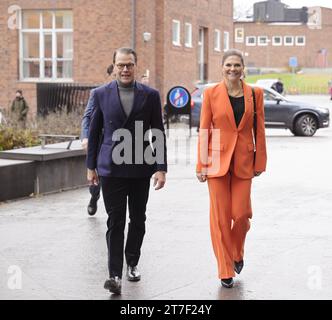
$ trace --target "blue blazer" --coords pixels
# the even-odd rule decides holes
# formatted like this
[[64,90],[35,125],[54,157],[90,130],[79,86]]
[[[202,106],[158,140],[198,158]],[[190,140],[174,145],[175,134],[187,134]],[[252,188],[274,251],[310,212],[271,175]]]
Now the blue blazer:
[[[92,170],[97,169],[99,176],[114,177],[125,177],[132,178],[149,177],[157,171],[167,171],[166,140],[162,118],[162,110],[159,92],[156,90],[135,81],[134,96],[134,102],[132,110],[128,117],[125,113],[121,104],[116,80],[109,83],[109,84],[96,88],[93,93],[95,106],[91,120],[88,137],[87,167]],[[131,162],[120,163],[113,158],[123,146],[128,151],[127,146],[132,152]],[[159,139],[155,139],[151,146],[150,142],[143,138],[150,129],[158,129],[159,135]],[[131,138],[124,143],[123,139],[122,131],[117,129],[125,129]],[[147,156],[143,156],[146,150]]]

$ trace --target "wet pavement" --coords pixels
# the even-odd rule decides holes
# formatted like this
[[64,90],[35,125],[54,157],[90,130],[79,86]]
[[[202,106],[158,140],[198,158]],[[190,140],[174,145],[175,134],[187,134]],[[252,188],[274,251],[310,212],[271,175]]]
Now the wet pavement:
[[[187,138],[188,130],[178,128],[171,132],[168,142],[170,164],[166,187],[158,192],[151,189],[147,212],[147,230],[143,245],[139,268],[142,274],[142,281],[131,284],[124,279],[122,296],[113,296],[102,288],[107,275],[107,260],[105,236],[107,216],[101,198],[97,214],[90,218],[86,211],[89,196],[88,189],[84,188],[0,204],[0,299],[194,299],[332,299],[332,293],[332,151],[332,128],[318,130],[315,136],[310,138],[295,137],[287,130],[267,129],[268,161],[267,172],[254,180],[252,194],[253,216],[252,225],[247,238],[245,256],[245,266],[241,274],[235,278],[234,289],[222,289],[217,278],[217,270],[210,240],[209,227],[209,209],[207,185],[199,183],[195,177],[195,162],[197,134],[193,129],[191,139]],[[322,105],[332,106],[327,96],[310,96]]]

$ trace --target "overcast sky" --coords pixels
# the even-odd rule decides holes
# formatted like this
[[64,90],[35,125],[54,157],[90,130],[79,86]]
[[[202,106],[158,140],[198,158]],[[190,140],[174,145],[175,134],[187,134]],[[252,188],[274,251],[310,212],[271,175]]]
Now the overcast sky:
[[[287,5],[291,8],[300,8],[304,6],[310,7],[311,6],[320,6],[330,8],[332,8],[332,0],[281,0],[281,2]],[[233,0],[234,2],[234,8],[238,8],[242,11],[240,12],[246,11],[252,8],[254,3],[264,1],[262,0]]]

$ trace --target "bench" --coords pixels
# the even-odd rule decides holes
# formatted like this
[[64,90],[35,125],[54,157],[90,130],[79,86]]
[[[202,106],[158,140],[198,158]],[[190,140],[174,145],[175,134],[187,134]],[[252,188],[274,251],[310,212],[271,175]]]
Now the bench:
[[40,133],[39,138],[41,138],[41,148],[44,149],[45,149],[46,142],[47,138],[65,139],[69,139],[69,142],[66,148],[68,150],[70,149],[71,145],[74,140],[78,140],[79,138],[79,136],[75,135],[67,135],[49,134],[41,134]]

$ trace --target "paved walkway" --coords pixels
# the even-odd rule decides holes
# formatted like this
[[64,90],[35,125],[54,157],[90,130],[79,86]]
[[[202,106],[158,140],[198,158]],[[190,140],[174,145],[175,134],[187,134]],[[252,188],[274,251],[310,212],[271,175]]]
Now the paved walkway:
[[[245,266],[240,276],[235,278],[235,288],[228,290],[220,287],[209,234],[209,209],[207,185],[198,183],[194,175],[197,137],[195,131],[190,141],[184,137],[187,131],[171,132],[169,140],[169,173],[166,187],[159,191],[151,190],[147,214],[147,231],[142,250],[140,265],[142,280],[137,283],[123,282],[123,293],[121,297],[110,296],[102,287],[107,274],[105,231],[106,227],[106,214],[101,200],[96,216],[90,218],[85,211],[89,196],[87,188],[0,204],[0,299],[204,299],[332,299],[332,215],[332,175],[331,171],[332,129],[319,130],[313,138],[294,137],[288,130],[268,130],[268,172],[254,180],[252,197],[254,216],[246,245]],[[22,271],[22,283],[14,282]],[[176,137],[181,137],[176,144]]]

